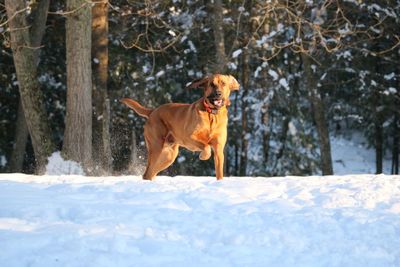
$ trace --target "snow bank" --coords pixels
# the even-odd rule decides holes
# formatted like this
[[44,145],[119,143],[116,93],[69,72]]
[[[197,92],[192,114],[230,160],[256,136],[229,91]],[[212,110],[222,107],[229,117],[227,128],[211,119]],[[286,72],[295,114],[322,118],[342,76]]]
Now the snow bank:
[[67,174],[76,175],[84,175],[84,172],[82,168],[79,163],[72,161],[63,159],[60,152],[54,152],[48,159],[48,163],[46,167],[46,175],[63,175]]
[[228,178],[220,183],[209,177],[158,177],[155,182],[144,181],[137,177],[38,176],[17,174],[0,174],[0,261],[3,266],[13,267],[28,266],[201,266],[342,266],[362,267],[371,266],[381,267],[400,266],[400,176],[353,175],[349,176],[262,178]]

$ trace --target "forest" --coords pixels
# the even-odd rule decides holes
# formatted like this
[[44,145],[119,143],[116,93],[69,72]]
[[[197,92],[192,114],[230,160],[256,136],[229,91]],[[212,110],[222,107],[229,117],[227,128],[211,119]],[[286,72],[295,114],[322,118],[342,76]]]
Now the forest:
[[[0,172],[44,173],[48,157],[58,150],[65,159],[81,163],[87,175],[132,174],[141,176],[146,160],[146,151],[143,136],[144,120],[120,103],[120,99],[127,97],[137,100],[149,108],[172,102],[191,103],[202,96],[202,90],[185,88],[187,83],[213,73],[233,74],[241,85],[240,90],[232,94],[229,112],[228,139],[225,150],[225,176],[333,175],[330,138],[336,135],[350,135],[354,132],[360,133],[375,152],[375,173],[381,173],[384,157],[391,159],[391,174],[399,174],[400,111],[400,1],[328,0],[293,1],[289,0],[142,0],[0,0]],[[212,175],[213,161],[198,161],[198,154],[182,149],[178,158],[164,175]]]

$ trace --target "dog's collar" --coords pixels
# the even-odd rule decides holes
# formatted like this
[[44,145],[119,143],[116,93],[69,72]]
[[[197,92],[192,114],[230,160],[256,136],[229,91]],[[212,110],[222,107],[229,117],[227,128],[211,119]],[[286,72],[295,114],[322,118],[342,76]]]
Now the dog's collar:
[[203,103],[203,104],[205,108],[208,113],[216,115],[217,113],[218,115],[218,109],[214,108],[213,108],[207,103],[206,98],[204,98]]

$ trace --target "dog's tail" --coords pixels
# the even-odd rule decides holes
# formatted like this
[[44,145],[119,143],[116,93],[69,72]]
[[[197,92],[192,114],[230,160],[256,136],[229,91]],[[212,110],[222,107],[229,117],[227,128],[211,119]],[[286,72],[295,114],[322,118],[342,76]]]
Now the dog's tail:
[[134,100],[128,98],[124,98],[119,101],[121,102],[128,106],[128,107],[132,109],[138,114],[146,118],[149,118],[150,114],[152,113],[153,109],[148,108],[144,107]]

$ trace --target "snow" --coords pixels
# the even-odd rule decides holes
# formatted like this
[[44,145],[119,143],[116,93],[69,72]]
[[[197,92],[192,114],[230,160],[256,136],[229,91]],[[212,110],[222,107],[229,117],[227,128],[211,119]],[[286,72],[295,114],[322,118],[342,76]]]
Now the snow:
[[189,40],[188,43],[191,51],[195,52],[196,54],[197,50],[195,46],[192,41]]
[[231,177],[219,182],[212,177],[158,177],[155,182],[142,181],[138,176],[104,177],[88,177],[76,175],[40,176],[17,174],[0,174],[0,261],[3,266],[168,266],[249,266],[377,266],[400,266],[400,176],[366,175],[261,178]]
[[268,74],[272,77],[274,81],[278,79],[279,77],[278,73],[275,71],[271,69],[269,69],[268,72]]
[[261,65],[260,67],[259,65],[254,73],[254,77],[257,78],[259,74],[262,69]]
[[295,136],[297,135],[297,129],[293,121],[290,121],[288,125],[288,127],[290,135]]
[[72,161],[63,159],[60,152],[58,151],[56,152],[55,152],[49,157],[48,161],[49,161],[46,167],[46,175],[56,175],[69,174],[84,175],[84,172],[82,168],[79,163]]
[[171,36],[176,37],[176,33],[172,30],[170,29],[168,32]]
[[384,79],[387,80],[393,80],[391,79],[395,78],[395,74],[393,71],[392,73],[385,75],[384,74]]
[[156,73],[156,77],[158,78],[164,75],[166,73],[164,72],[166,71],[162,70]]
[[232,53],[232,58],[236,58],[242,53],[242,49],[239,49],[235,51]]
[[[331,145],[331,149],[333,166],[334,174],[338,175],[353,174],[375,173],[375,152],[374,148],[367,148],[367,142],[361,134],[357,133],[353,133],[348,137],[342,135],[332,136],[330,137]],[[383,161],[383,172],[387,174],[391,173],[391,160],[384,158]]]
[[6,166],[7,162],[7,160],[5,156],[3,155],[1,155],[0,158],[0,166]]
[[383,94],[388,95],[392,94],[396,94],[397,93],[397,89],[393,87],[389,87],[388,89],[383,92]]
[[[85,177],[78,163],[64,160],[58,151],[49,158],[46,176],[18,174],[0,174],[0,261],[2,266],[12,267],[93,266],[175,266],[305,266],[400,267],[400,176],[365,174],[374,172],[374,150],[366,148],[362,136],[353,133],[349,136],[339,135],[331,137],[332,153],[335,176],[287,177],[227,177],[222,181],[216,181],[214,177],[162,176],[151,182],[142,180],[139,176]],[[389,161],[384,160],[385,173],[390,167]],[[296,128],[292,122],[290,131],[295,134]]]
[[289,85],[286,79],[285,78],[281,78],[279,81],[279,84],[287,90],[289,91],[290,89]]

